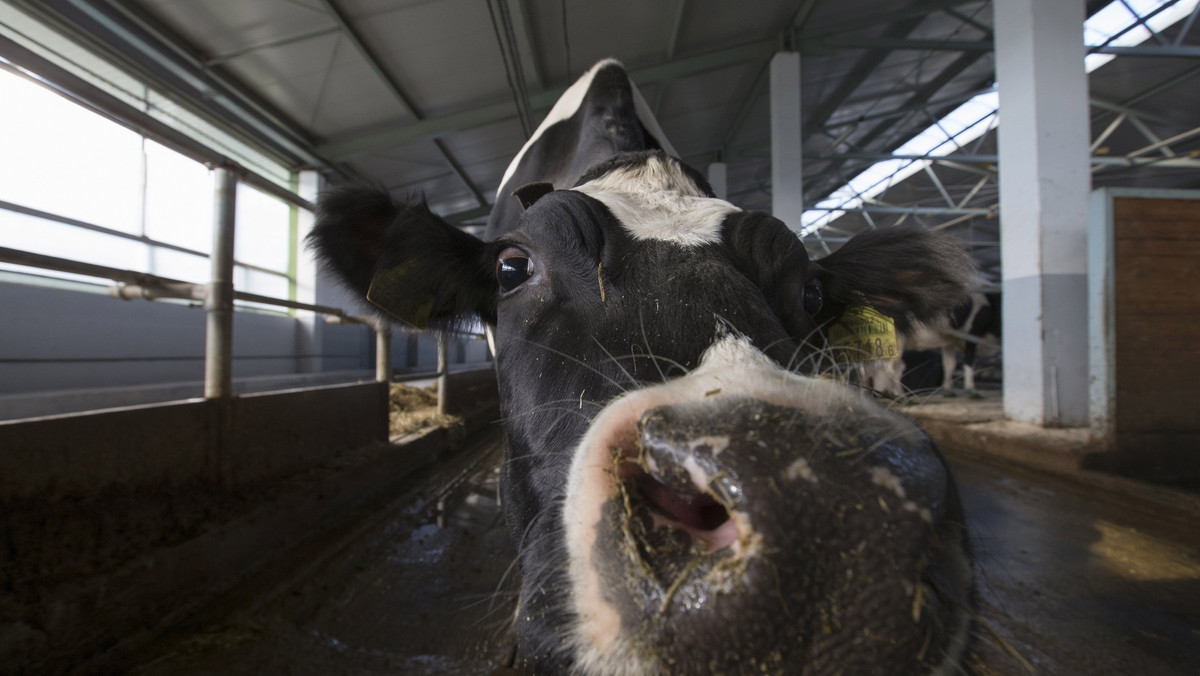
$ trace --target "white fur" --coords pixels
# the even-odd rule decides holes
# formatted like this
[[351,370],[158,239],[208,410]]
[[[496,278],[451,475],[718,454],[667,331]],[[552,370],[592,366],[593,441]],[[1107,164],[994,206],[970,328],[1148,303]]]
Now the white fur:
[[616,169],[575,189],[604,203],[635,239],[670,241],[685,247],[720,242],[722,224],[728,215],[742,210],[728,202],[704,195],[677,162],[653,156],[644,165]]
[[[572,117],[579,108],[597,72],[604,67],[610,65],[624,66],[618,61],[610,58],[602,60],[594,65],[562,94],[546,117],[534,132],[508,166],[497,190],[497,201],[503,194],[506,186],[530,147],[539,139],[550,126]],[[676,154],[673,148],[666,138],[648,106],[635,85],[630,82],[633,93],[636,114],[640,122],[666,152],[672,155]],[[570,186],[554,186],[559,189]]]

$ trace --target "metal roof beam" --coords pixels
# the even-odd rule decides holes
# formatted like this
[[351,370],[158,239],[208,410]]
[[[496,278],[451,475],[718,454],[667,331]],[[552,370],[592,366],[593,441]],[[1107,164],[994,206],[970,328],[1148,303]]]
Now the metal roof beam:
[[[674,58],[684,15],[686,10],[687,0],[676,0],[676,3],[671,24],[671,30],[669,35],[665,52],[665,57],[668,62]],[[658,115],[665,86],[665,81],[657,88],[651,109],[657,117]]]
[[422,118],[417,108],[398,84],[390,72],[385,69],[377,56],[350,22],[349,18],[333,0],[318,0],[321,6],[335,19],[342,33],[352,44],[368,66],[381,82],[383,82],[391,94],[402,106],[406,114],[418,119]]
[[717,153],[718,157],[723,156],[732,144],[734,138],[740,129],[753,106],[760,96],[767,83],[770,59],[768,58],[760,68],[755,80],[721,139],[721,148]]
[[[349,18],[333,0],[319,0],[320,3],[336,21],[342,33],[353,45],[368,66],[400,105],[406,114],[420,121],[423,117],[420,111],[360,34],[351,23]],[[439,153],[462,183],[475,197],[481,206],[487,206],[487,201],[480,190],[474,183],[461,165],[440,140],[435,140],[435,145]]]
[[839,49],[874,49],[897,50],[935,51],[993,51],[993,44],[991,40],[911,39],[907,38],[869,37],[835,37],[804,41],[805,48],[817,52],[822,52]]
[[[910,107],[928,103],[939,90],[976,62],[982,56],[982,52],[968,52],[962,54],[950,64],[935,78],[924,85],[906,101],[901,106]],[[869,144],[893,126],[885,121],[876,125],[855,143],[861,147]],[[816,203],[825,197],[828,193],[820,193],[827,188],[823,186],[815,189],[812,193],[821,197],[805,200],[811,203]],[[835,158],[833,161],[837,167],[839,160]],[[836,186],[827,189],[831,192]]]
[[[881,37],[860,38],[856,37],[835,37],[833,38],[809,39],[804,42],[805,51],[819,53],[839,49],[871,49],[929,51],[989,52],[994,50],[993,40],[956,40],[916,39]],[[1200,45],[1188,45],[1168,44],[1160,45],[1116,46],[1110,45],[1091,47],[1087,53],[1160,58],[1200,58]]]
[[872,26],[892,23],[914,19],[923,20],[930,14],[960,5],[969,4],[979,4],[980,0],[936,0],[914,6],[859,16],[839,22],[830,22],[822,25],[820,32],[804,36],[807,39],[817,39],[842,33],[857,31]]
[[253,93],[217,69],[207,67],[202,56],[126,0],[9,0],[22,9],[60,30],[86,48],[111,60],[160,91],[172,91],[188,102],[189,106],[220,126],[237,130],[236,134],[250,139],[286,164],[297,161],[343,175],[349,172],[315,152],[307,132],[263,102]]
[[961,103],[982,94],[993,92],[993,86],[988,86],[979,89],[952,96],[886,111],[839,120],[827,123],[824,128],[826,132],[843,127],[870,121],[889,119],[903,116],[913,112],[917,112],[930,107],[935,108],[946,105]]
[[992,27],[984,24],[980,22],[973,17],[967,15],[953,8],[946,8],[941,11],[946,14],[961,21],[966,24],[970,25],[983,33],[990,39],[993,35]]
[[[836,111],[870,76],[890,54],[889,49],[881,48],[871,50],[860,58],[835,91],[816,108],[804,125],[803,139],[806,140],[823,127],[828,120]],[[903,38],[917,28],[924,19],[923,14],[915,18],[908,18],[888,28],[884,38]]]
[[825,212],[867,213],[886,214],[931,215],[978,215],[982,216],[995,213],[995,209],[979,208],[935,207],[909,206],[876,206],[854,207],[832,207],[810,206],[805,210]]
[[[365,152],[389,148],[453,132],[511,119],[516,116],[516,107],[511,98],[456,113],[430,118],[380,131],[365,133],[319,145],[318,151],[341,161]],[[669,79],[681,78],[768,57],[777,49],[778,40],[770,39],[678,59],[654,66],[631,70],[629,74],[635,83],[641,86]],[[533,110],[549,109],[566,88],[555,88],[531,94],[530,100]]]
[[207,59],[204,63],[208,66],[218,65],[257,51],[281,47],[337,33],[340,29],[336,26],[329,27],[248,46]]

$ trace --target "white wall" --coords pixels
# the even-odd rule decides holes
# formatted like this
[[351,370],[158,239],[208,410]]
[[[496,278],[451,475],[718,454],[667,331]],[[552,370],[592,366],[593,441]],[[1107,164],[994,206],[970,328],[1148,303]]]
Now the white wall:
[[[95,293],[11,283],[0,284],[0,394],[83,388],[111,387],[198,380],[203,378],[205,319],[203,310],[174,302],[122,301]],[[234,326],[234,378],[241,378],[297,373],[298,321],[290,317],[237,311]],[[323,370],[371,369],[369,330],[358,326],[324,326]]]
[[[205,316],[202,309],[171,301],[122,301],[97,292],[0,281],[0,419],[12,418],[5,409],[21,417],[153,402],[199,396],[204,367]],[[374,377],[374,336],[368,328],[360,325],[335,325],[249,311],[237,311],[234,320],[234,392],[276,389]],[[393,367],[402,371],[433,372],[436,368],[436,337],[406,333],[397,327],[393,334]],[[450,363],[484,363],[489,360],[485,341],[454,338],[450,350]],[[341,288],[329,283],[318,283],[317,304],[341,307],[352,313],[368,311]],[[288,379],[293,373],[310,375]]]

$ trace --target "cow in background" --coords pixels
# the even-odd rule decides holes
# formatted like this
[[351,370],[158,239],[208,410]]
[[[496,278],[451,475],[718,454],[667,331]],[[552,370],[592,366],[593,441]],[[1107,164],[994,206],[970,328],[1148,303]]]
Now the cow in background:
[[747,212],[716,198],[702,175],[676,159],[621,65],[604,60],[569,88],[505,173],[485,242],[452,227],[418,202],[397,202],[384,190],[359,186],[336,187],[321,198],[311,243],[346,283],[398,320],[424,328],[479,318],[494,328],[505,442],[501,481],[506,523],[518,548],[523,581],[516,617],[521,665],[537,674],[939,674],[960,672],[969,636],[973,575],[963,518],[951,473],[931,441],[916,425],[851,387],[815,376],[826,355],[825,332],[868,305],[901,335],[953,308],[964,295],[973,267],[953,238],[919,229],[899,228],[861,234],[827,257],[811,261],[795,233],[770,214]]
[[907,367],[904,354],[937,349],[940,353],[942,366],[942,380],[940,390],[945,396],[955,396],[954,373],[959,362],[958,354],[962,352],[963,390],[967,396],[978,397],[975,376],[981,347],[985,354],[997,351],[996,341],[1000,335],[1000,294],[974,292],[951,313],[930,323],[915,326],[913,331],[899,339],[900,355],[894,359],[871,362],[864,365],[862,380],[868,387],[886,396],[901,397],[907,392],[902,382]]

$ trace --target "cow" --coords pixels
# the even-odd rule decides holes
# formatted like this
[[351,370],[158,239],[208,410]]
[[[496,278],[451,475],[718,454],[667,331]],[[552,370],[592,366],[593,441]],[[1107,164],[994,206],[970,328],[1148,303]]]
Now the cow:
[[951,238],[919,229],[896,228],[861,234],[827,257],[811,261],[796,233],[770,214],[744,211],[716,197],[702,175],[676,158],[622,66],[610,59],[597,64],[568,89],[507,169],[484,239],[476,239],[434,215],[421,200],[399,201],[375,186],[337,186],[322,195],[311,242],[328,268],[394,319],[418,327],[446,327],[478,318],[494,330],[504,438],[501,489],[505,522],[517,547],[522,580],[515,618],[520,666],[534,674],[949,674],[959,669],[971,634],[972,564],[961,508],[950,470],[930,439],[915,424],[820,371],[837,361],[825,339],[832,326],[869,311],[900,335],[959,303],[973,271],[969,258]]
[[929,324],[918,324],[899,341],[898,354],[892,359],[868,362],[863,365],[862,381],[876,392],[891,397],[902,397],[906,391],[902,381],[906,368],[904,353],[933,350],[940,351],[942,366],[942,381],[940,390],[947,397],[956,395],[953,385],[959,352],[963,353],[963,392],[970,397],[978,397],[975,381],[975,373],[980,346],[994,353],[996,344],[987,338],[1000,336],[1000,295],[973,292],[951,312]]

